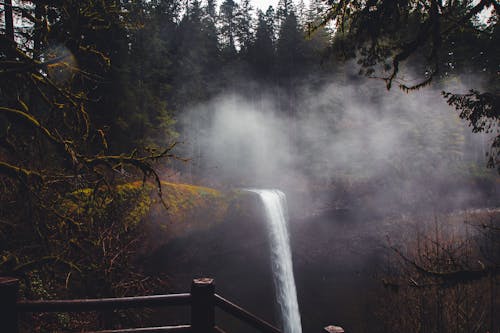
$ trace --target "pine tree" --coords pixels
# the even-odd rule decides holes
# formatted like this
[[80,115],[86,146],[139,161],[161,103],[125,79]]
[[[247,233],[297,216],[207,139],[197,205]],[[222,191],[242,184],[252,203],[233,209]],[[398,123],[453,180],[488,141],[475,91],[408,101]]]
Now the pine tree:
[[299,26],[293,10],[286,18],[280,28],[279,37],[277,43],[277,60],[278,72],[285,78],[290,78],[300,73],[304,60],[305,55],[304,52],[304,35]]
[[247,53],[253,38],[252,28],[253,18],[253,8],[251,5],[250,0],[241,0],[241,1],[238,7],[236,34],[237,39],[240,50],[240,53],[245,54]]
[[202,37],[203,43],[202,47],[204,51],[205,57],[202,74],[204,79],[203,79],[206,84],[206,89],[209,95],[216,94],[220,88],[217,82],[217,72],[221,65],[221,56],[219,38],[216,25],[217,23],[217,18],[215,10],[215,4],[213,1],[209,1],[205,9],[205,14],[202,19]]
[[222,46],[226,57],[233,57],[236,53],[236,38],[238,22],[238,6],[234,0],[224,0],[220,7],[219,14],[220,32],[222,39]]
[[278,5],[276,12],[276,18],[280,29],[289,15],[293,12],[295,13],[295,11],[294,4],[292,0],[279,0]]
[[297,20],[299,24],[300,28],[304,30],[308,21],[308,10],[306,7],[304,0],[299,0],[299,1],[296,6],[296,12]]
[[214,23],[217,21],[216,5],[216,1],[214,0],[207,0],[206,13],[206,15],[210,18],[211,18]]
[[250,60],[252,67],[258,78],[265,79],[269,79],[273,74],[275,59],[275,55],[272,32],[269,27],[269,25],[265,14],[260,11],[258,13],[258,20],[255,37],[255,41],[252,45],[250,53]]
[[202,34],[202,11],[199,0],[193,0],[190,3],[178,26],[175,36],[175,42],[173,51],[175,55],[175,62],[174,85],[176,89],[174,100],[176,104],[176,110],[202,99],[204,92],[202,81],[203,64],[205,60],[203,35]]
[[324,1],[319,0],[310,0],[309,5],[307,11],[307,20],[309,23],[317,25],[318,24],[323,20],[323,16],[326,11],[327,8]]
[[276,21],[276,13],[273,7],[269,6],[264,15],[268,30],[271,35],[271,36],[273,43],[275,43],[277,39],[277,35],[278,31]]

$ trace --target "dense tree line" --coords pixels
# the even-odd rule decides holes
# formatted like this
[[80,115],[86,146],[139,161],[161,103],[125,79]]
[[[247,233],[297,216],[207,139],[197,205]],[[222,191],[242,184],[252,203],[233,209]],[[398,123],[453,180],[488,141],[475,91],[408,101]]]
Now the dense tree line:
[[[317,84],[335,75],[345,76],[343,61],[356,58],[363,74],[383,79],[389,88],[395,83],[403,89],[416,89],[433,81],[445,82],[457,77],[467,84],[467,75],[483,74],[488,82],[487,91],[446,95],[450,104],[460,110],[462,118],[469,120],[475,132],[494,128],[498,120],[498,63],[493,55],[498,52],[497,8],[493,7],[494,2],[484,1],[474,6],[468,1],[453,1],[439,6],[439,17],[434,17],[433,0],[426,4],[407,2],[374,1],[367,3],[354,1],[336,2],[311,1],[306,8],[303,2],[280,1],[276,8],[270,7],[264,12],[254,8],[249,0],[214,2],[163,0],[149,1],[111,1],[82,3],[41,1],[36,3],[28,1],[6,2],[3,18],[14,17],[12,21],[3,19],[4,41],[15,41],[27,57],[42,64],[51,56],[50,70],[55,79],[80,75],[78,90],[86,95],[86,115],[105,137],[111,152],[121,152],[139,147],[154,149],[173,141],[181,134],[180,141],[195,141],[201,139],[182,137],[185,124],[176,123],[184,111],[221,93],[243,92],[255,100],[267,89],[280,97],[279,105],[283,112],[294,114],[296,93],[304,84]],[[474,15],[491,5],[490,22],[478,22]],[[412,85],[404,83],[398,75],[406,75],[406,64],[415,74]],[[187,126],[197,126],[196,122],[207,123],[209,115],[200,113],[200,118]],[[178,153],[194,159],[193,145]],[[63,13],[70,19],[79,18],[73,26],[64,26]],[[16,96],[16,91],[4,89],[4,95]],[[429,29],[435,29],[435,40],[430,39]],[[89,19],[88,13],[99,15],[99,20]],[[492,155],[491,165],[496,165],[496,156]],[[441,30],[434,26],[443,20]]]

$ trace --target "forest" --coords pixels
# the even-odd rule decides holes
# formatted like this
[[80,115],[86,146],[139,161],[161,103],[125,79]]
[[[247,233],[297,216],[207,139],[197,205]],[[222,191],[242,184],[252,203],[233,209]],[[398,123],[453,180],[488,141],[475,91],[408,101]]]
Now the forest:
[[[251,0],[39,0],[0,0],[0,275],[20,279],[20,298],[32,300],[134,296],[184,291],[190,279],[207,274],[226,285],[222,291],[287,333],[294,333],[277,313],[281,303],[272,297],[263,307],[251,296],[273,294],[277,290],[270,273],[269,251],[260,221],[265,219],[255,188],[281,189],[286,196],[291,248],[303,331],[312,332],[332,323],[342,324],[347,332],[500,332],[499,301],[500,229],[500,3],[491,0],[282,0],[262,11]],[[135,326],[164,319],[181,320],[183,315],[119,310],[111,313],[39,314],[20,318],[22,332],[64,332]],[[230,286],[234,280],[252,281],[244,293]],[[229,321],[225,322],[234,332],[248,332]]]

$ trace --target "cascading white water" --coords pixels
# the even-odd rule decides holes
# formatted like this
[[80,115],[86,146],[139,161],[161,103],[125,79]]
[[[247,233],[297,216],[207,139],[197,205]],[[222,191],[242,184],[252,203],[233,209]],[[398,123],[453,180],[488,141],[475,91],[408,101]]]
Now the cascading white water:
[[286,213],[286,196],[282,191],[276,190],[248,189],[250,191],[258,194],[262,200],[268,222],[271,250],[271,258],[274,281],[277,297],[277,301],[281,310],[283,329],[283,333],[302,333],[300,313],[299,313],[296,289],[293,270]]

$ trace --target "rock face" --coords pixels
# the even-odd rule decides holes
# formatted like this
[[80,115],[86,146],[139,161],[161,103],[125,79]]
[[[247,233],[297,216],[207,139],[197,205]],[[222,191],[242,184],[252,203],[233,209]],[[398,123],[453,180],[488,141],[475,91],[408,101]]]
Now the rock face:
[[204,187],[185,184],[162,182],[162,202],[154,192],[150,194],[154,200],[148,212],[144,217],[145,225],[148,229],[149,239],[147,250],[151,252],[172,240],[178,239],[190,234],[210,229],[216,225],[225,221],[229,212],[229,207],[234,204],[237,196],[233,193],[223,193],[215,189]]
[[[167,274],[169,278],[170,288],[169,292],[185,292],[190,289],[191,279],[201,277],[210,277],[215,279],[216,292],[265,320],[276,324],[277,312],[270,259],[268,238],[261,204],[256,195],[241,193],[236,195],[229,201],[227,212],[221,221],[201,220],[211,227],[195,227],[182,230],[175,238],[170,238],[147,257],[145,265],[152,275],[161,274]],[[218,312],[217,317],[217,323],[223,323],[222,327],[229,332],[253,332],[235,319]],[[169,323],[177,321],[186,322],[189,318],[187,313],[172,312],[162,314],[161,318]]]

